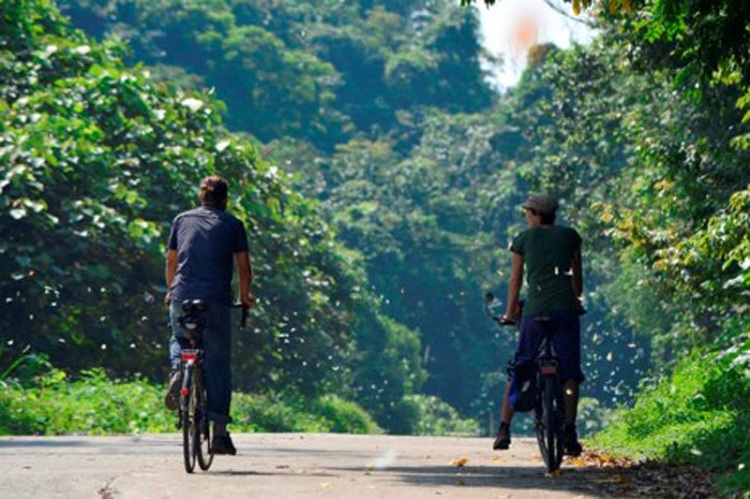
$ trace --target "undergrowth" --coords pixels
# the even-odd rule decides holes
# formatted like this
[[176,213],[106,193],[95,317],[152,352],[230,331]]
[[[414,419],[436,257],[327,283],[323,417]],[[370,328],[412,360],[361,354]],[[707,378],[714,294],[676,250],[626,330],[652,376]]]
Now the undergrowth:
[[750,498],[750,331],[746,320],[735,322],[711,349],[696,351],[677,363],[672,373],[642,388],[633,408],[622,411],[608,428],[594,437],[592,444],[621,455],[657,459],[673,463],[692,463],[717,473],[721,490],[728,495]]
[[[43,359],[32,358],[16,369],[22,376],[12,377],[6,372],[0,380],[0,435],[53,435],[84,434],[97,435],[175,432],[176,416],[163,408],[164,386],[157,386],[138,376],[130,380],[111,380],[102,369],[89,370],[72,379],[63,371],[53,368]],[[333,394],[308,400],[290,395],[265,395],[234,393],[232,406],[233,432],[317,432],[376,433],[381,431],[369,414],[356,404],[341,399]],[[29,370],[41,371],[29,375]]]
[[[80,434],[100,435],[175,432],[176,415],[165,410],[163,400],[165,387],[139,377],[127,380],[113,380],[100,368],[84,371],[74,378],[50,365],[44,356],[28,355],[18,359],[0,374],[0,435],[57,435]],[[250,394],[235,392],[232,401],[232,432],[301,432],[370,434],[383,432],[371,416],[359,405],[331,394],[309,399],[290,393]],[[478,435],[477,422],[461,418],[452,407],[433,397],[414,395],[407,400],[413,407],[416,433],[424,435]]]

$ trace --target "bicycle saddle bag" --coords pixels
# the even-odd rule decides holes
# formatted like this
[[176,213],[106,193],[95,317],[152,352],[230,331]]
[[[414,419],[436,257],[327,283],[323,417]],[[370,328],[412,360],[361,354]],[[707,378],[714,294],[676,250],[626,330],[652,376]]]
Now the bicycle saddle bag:
[[535,402],[537,391],[537,384],[536,367],[533,360],[517,357],[508,362],[508,382],[510,383],[509,402],[512,408],[516,412],[528,412],[534,409]]
[[182,305],[182,311],[177,320],[183,336],[187,339],[197,339],[202,332],[206,322],[205,312],[207,308],[206,304],[198,300],[186,300]]

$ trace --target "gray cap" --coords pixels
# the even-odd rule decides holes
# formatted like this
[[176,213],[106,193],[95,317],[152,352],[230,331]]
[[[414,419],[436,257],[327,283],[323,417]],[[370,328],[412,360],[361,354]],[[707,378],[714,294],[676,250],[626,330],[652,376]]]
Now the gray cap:
[[539,194],[535,195],[531,195],[522,206],[524,208],[533,209],[538,212],[551,215],[555,214],[559,206],[557,199],[553,196],[544,194]]

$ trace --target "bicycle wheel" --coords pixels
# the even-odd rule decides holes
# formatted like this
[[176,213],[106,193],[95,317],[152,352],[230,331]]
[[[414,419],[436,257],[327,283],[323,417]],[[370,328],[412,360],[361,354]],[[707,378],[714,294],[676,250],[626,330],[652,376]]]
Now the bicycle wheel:
[[549,472],[559,469],[563,454],[563,444],[559,434],[560,424],[560,415],[561,407],[559,401],[558,384],[555,376],[542,376],[542,392],[537,404],[536,425],[535,429],[537,440],[543,460]]
[[197,376],[195,386],[197,405],[198,410],[196,412],[197,425],[198,430],[195,435],[196,441],[195,446],[197,453],[198,464],[202,470],[207,471],[210,467],[214,457],[211,451],[211,445],[213,434],[208,416],[207,407],[207,396],[206,389],[201,376]]
[[[182,421],[183,447],[184,466],[187,473],[193,473],[196,461],[196,448],[195,444],[196,424],[196,397],[193,396],[194,388],[194,384],[192,378],[193,368],[186,368],[184,373],[183,390],[180,403]],[[187,388],[187,394],[184,393]]]

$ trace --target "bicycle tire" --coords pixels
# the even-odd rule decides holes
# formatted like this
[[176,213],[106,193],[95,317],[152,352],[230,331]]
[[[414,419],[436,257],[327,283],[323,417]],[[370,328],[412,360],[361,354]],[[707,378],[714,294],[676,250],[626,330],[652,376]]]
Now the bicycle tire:
[[210,422],[208,418],[207,403],[207,392],[203,381],[202,376],[198,375],[194,384],[197,402],[196,423],[197,430],[195,436],[196,440],[195,445],[199,467],[204,471],[208,470],[212,464],[214,455],[211,452],[211,445],[213,434]]
[[554,382],[555,389],[554,392],[555,397],[554,416],[554,429],[556,433],[556,438],[555,442],[556,448],[556,464],[555,469],[559,469],[564,457],[563,424],[565,416],[563,394],[561,385],[559,382],[559,378],[555,377]]
[[195,437],[196,430],[195,423],[196,401],[193,395],[192,368],[185,368],[183,384],[183,391],[181,397],[180,403],[182,423],[183,443],[183,454],[184,466],[187,473],[193,473],[196,462]]
[[559,438],[557,431],[557,387],[556,378],[550,376],[546,376],[544,381],[545,385],[545,412],[547,418],[545,422],[545,438],[547,450],[547,460],[546,464],[549,472],[554,472],[559,468],[561,455],[558,450]]
[[559,468],[562,461],[563,449],[559,432],[560,426],[560,413],[561,409],[558,391],[558,384],[555,376],[542,376],[542,392],[537,404],[536,436],[542,458],[549,472],[554,472]]

